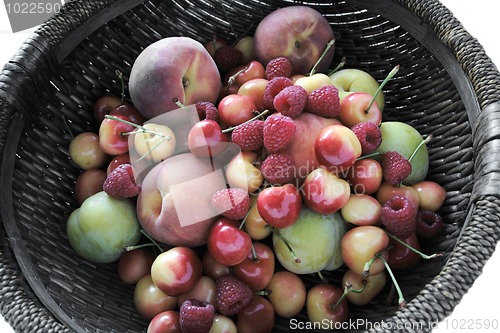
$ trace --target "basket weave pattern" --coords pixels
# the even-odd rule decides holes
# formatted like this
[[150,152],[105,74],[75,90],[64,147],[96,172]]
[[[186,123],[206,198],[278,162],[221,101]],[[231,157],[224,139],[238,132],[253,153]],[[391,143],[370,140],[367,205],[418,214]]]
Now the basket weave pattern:
[[[119,94],[122,89],[114,71],[119,69],[127,79],[132,62],[143,48],[162,37],[184,35],[203,42],[211,39],[214,33],[234,39],[244,32],[252,33],[258,21],[273,9],[298,2],[284,1],[196,1],[143,1],[123,0],[119,1],[71,1],[22,45],[16,56],[4,68],[0,76],[0,155],[2,159],[2,174],[0,272],[0,311],[17,332],[143,332],[147,324],[135,311],[133,305],[133,287],[122,284],[116,275],[116,265],[96,265],[81,259],[73,253],[65,234],[66,219],[76,206],[73,196],[74,181],[80,170],[69,161],[68,146],[72,134],[97,129],[91,110],[96,99],[107,93]],[[337,35],[336,52],[333,67],[345,56],[347,65],[369,71],[380,82],[397,63],[401,66],[399,73],[384,89],[387,104],[384,119],[405,121],[425,135],[432,134],[434,138],[428,146],[431,159],[429,177],[443,185],[447,191],[447,198],[441,211],[446,224],[443,234],[424,246],[424,253],[443,252],[445,256],[424,263],[412,270],[398,274],[398,280],[409,303],[403,311],[385,303],[390,290],[385,290],[377,300],[362,308],[351,307],[352,317],[386,322],[429,321],[441,320],[450,313],[480,273],[500,237],[499,176],[498,148],[500,135],[500,74],[477,41],[470,36],[448,10],[436,1],[383,0],[372,5],[360,0],[305,2],[325,15]],[[289,331],[289,320],[277,320],[276,332]],[[341,271],[327,276],[334,282],[340,281]],[[317,282],[317,277],[309,276],[303,278],[310,285]],[[303,312],[298,318],[305,321],[307,317]]]

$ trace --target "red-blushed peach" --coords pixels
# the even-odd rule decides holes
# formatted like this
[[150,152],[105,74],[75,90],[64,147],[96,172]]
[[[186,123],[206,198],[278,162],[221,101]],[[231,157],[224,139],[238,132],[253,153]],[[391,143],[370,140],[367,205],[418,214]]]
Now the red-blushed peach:
[[143,116],[149,119],[164,113],[178,108],[175,99],[185,105],[189,105],[201,101],[216,102],[221,88],[221,78],[215,62],[203,45],[192,38],[186,37],[167,37],[152,43],[141,52],[134,62],[129,79],[129,91],[133,103]]
[[190,153],[183,153],[171,157],[157,165],[145,176],[140,193],[137,199],[137,212],[140,223],[146,232],[158,241],[174,246],[188,246],[193,247],[206,244],[208,233],[218,214],[211,204],[211,196],[217,191],[226,187],[223,172],[214,161],[207,158],[199,158]]
[[[281,56],[287,57],[290,61],[293,67],[293,74],[303,74],[308,73],[319,59],[329,42],[334,39],[334,32],[326,19],[316,10],[310,7],[297,5],[280,8],[274,11],[261,20],[254,34],[254,38],[256,58],[265,65],[274,58]],[[332,45],[316,68],[316,72],[323,72],[327,70],[331,63],[334,53],[334,48]]]

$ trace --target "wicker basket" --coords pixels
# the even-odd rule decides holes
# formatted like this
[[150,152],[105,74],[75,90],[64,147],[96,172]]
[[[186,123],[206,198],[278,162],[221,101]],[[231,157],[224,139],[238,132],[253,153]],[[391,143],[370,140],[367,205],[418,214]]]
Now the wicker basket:
[[[185,0],[68,1],[61,12],[44,24],[23,45],[3,70],[0,77],[1,226],[0,271],[0,311],[17,332],[145,332],[147,324],[135,311],[132,299],[133,288],[122,284],[117,277],[115,265],[96,265],[81,259],[73,253],[65,234],[65,221],[76,205],[73,195],[74,180],[80,171],[69,161],[68,148],[71,133],[97,129],[90,111],[96,99],[106,93],[120,94],[120,84],[115,75],[116,68],[128,77],[132,63],[143,47],[165,36],[182,35],[206,41],[216,34],[237,38],[234,34],[252,33],[258,21],[275,8],[303,2],[319,10],[328,19],[337,35],[335,64],[345,55],[348,67],[355,67],[369,71],[380,81],[398,63],[402,69],[385,88],[387,99],[385,120],[397,119],[409,123],[425,135],[431,133],[435,137],[428,146],[431,159],[429,178],[442,184],[447,191],[447,198],[441,212],[446,223],[443,234],[423,248],[428,253],[443,251],[444,256],[421,264],[415,269],[398,273],[398,279],[409,304],[402,310],[386,302],[388,290],[366,307],[351,307],[351,319],[365,318],[374,322],[385,321],[387,332],[392,323],[441,321],[450,313],[479,275],[485,262],[491,255],[500,236],[500,209],[498,199],[500,192],[499,156],[500,134],[500,74],[477,41],[471,37],[449,11],[436,0],[387,0],[303,1],[215,0],[186,1]],[[276,332],[289,331],[289,320],[277,319]],[[317,282],[317,277],[306,276],[306,284]],[[414,331],[429,331],[424,325]],[[337,282],[339,277],[333,274],[329,278]],[[303,312],[298,318],[305,321],[307,317]]]

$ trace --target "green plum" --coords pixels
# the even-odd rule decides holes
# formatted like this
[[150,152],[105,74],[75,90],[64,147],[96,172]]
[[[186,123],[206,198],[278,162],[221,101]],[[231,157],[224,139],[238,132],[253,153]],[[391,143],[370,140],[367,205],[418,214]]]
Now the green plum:
[[116,261],[124,251],[127,246],[136,245],[141,237],[140,227],[135,210],[135,205],[128,199],[120,199],[109,196],[103,190],[86,199],[79,208],[75,209],[68,218],[66,229],[70,244],[75,251],[81,256],[89,261],[96,263],[110,263]]
[[[403,156],[408,159],[424,139],[420,133],[412,126],[402,122],[392,121],[388,122],[381,122],[380,129],[382,133],[382,142],[377,151],[383,153],[390,151],[397,151]],[[429,167],[429,154],[425,143],[419,149],[411,160],[412,172],[402,183],[406,185],[411,185],[425,179],[427,175]]]
[[[346,229],[346,223],[339,212],[337,212],[327,215],[321,215],[307,208],[303,208],[297,221],[292,225],[288,227],[280,229],[275,229],[273,236],[273,244],[276,257],[283,267],[292,272],[298,274],[306,274],[315,273],[324,269],[331,264],[331,268],[338,263],[341,239]],[[300,262],[293,256],[283,239],[287,242]],[[282,240],[279,235],[283,236]]]

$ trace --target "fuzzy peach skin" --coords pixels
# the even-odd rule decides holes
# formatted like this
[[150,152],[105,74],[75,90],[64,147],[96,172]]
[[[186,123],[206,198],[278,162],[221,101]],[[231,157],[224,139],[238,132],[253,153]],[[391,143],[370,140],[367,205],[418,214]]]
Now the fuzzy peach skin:
[[129,92],[134,106],[148,119],[178,108],[173,99],[177,99],[186,106],[201,101],[206,101],[215,103],[220,92],[221,82],[219,71],[213,59],[202,44],[189,37],[167,37],[151,44],[142,51],[136,59],[132,67],[129,80]]
[[[317,11],[311,7],[295,5],[281,8],[272,12],[263,19],[257,27],[254,36],[255,52],[258,60],[265,65],[274,58],[281,56],[287,57],[293,65],[293,74],[305,74],[309,72],[320,57],[329,42],[334,39],[334,32],[326,19]],[[327,70],[331,63],[334,53],[334,46],[332,46],[317,67],[317,72],[323,72]]]
[[190,153],[183,153],[169,158],[156,166],[146,175],[142,184],[142,188],[137,200],[137,212],[139,221],[144,230],[157,241],[173,246],[186,246],[193,247],[206,244],[208,233],[212,225],[216,220],[218,216],[211,204],[211,196],[217,191],[226,187],[223,170],[207,158],[199,158]]

